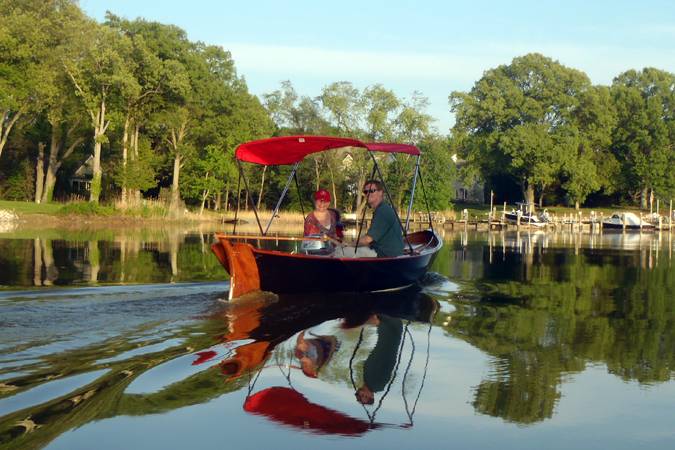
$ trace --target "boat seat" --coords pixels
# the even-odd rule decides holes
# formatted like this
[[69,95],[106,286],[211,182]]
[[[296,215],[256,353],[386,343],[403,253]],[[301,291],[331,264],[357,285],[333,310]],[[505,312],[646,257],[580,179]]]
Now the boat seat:
[[[418,254],[422,250],[427,247],[429,243],[425,243],[421,244],[412,244],[412,253],[414,254]],[[410,255],[411,251],[410,247],[406,243],[404,249],[404,254],[406,255]]]

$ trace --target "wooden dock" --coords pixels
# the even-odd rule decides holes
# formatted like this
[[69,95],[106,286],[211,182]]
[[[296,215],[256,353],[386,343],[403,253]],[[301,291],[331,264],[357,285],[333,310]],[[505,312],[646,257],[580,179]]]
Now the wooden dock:
[[[524,230],[561,231],[565,230],[594,232],[602,230],[602,221],[604,217],[592,213],[587,216],[571,214],[560,216],[552,216],[550,221],[540,225],[532,225],[524,221],[520,224],[507,221],[501,216],[495,218],[489,217],[483,218],[477,217],[456,219],[443,217],[438,213],[432,216],[432,221],[435,226],[440,226],[451,229],[494,230]],[[651,224],[655,227],[631,231],[651,232],[655,231],[666,232],[675,232],[675,224],[671,215],[671,221],[666,217],[661,216]],[[418,213],[413,216],[412,223],[417,224],[429,223],[429,216],[425,213]],[[646,220],[646,216],[640,215],[641,219]]]

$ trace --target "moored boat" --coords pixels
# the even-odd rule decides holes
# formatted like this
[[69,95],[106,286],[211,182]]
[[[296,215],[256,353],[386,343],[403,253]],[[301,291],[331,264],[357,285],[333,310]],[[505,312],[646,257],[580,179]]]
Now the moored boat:
[[510,211],[504,213],[504,218],[508,223],[517,224],[524,226],[530,226],[538,228],[545,227],[550,221],[546,211],[538,215],[532,212],[527,203],[517,203],[518,209],[513,209]]
[[620,213],[614,213],[610,218],[602,220],[602,228],[609,230],[628,230],[632,231],[647,230],[654,230],[655,228],[654,224],[645,221],[635,214],[630,212],[622,212]]

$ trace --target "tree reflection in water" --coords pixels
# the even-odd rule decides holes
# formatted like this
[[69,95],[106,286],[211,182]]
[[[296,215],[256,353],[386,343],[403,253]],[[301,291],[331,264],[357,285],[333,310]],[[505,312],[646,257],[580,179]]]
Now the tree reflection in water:
[[561,383],[571,374],[582,372],[590,364],[604,364],[609,372],[625,380],[648,384],[670,381],[675,367],[675,278],[669,253],[671,244],[664,250],[658,236],[629,236],[621,235],[589,236],[563,236],[570,241],[567,246],[550,245],[551,236],[529,233],[491,233],[486,246],[480,241],[467,246],[465,238],[457,237],[454,246],[447,246],[450,255],[439,260],[460,261],[456,266],[448,269],[465,282],[467,299],[457,303],[458,308],[447,328],[452,335],[466,341],[492,356],[492,372],[475,387],[473,405],[476,411],[521,424],[529,424],[552,417],[560,394]]

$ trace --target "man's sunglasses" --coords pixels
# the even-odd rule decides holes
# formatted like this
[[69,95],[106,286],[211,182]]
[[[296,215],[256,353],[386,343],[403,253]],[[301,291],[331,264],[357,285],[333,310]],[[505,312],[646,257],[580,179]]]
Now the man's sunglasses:
[[367,190],[365,189],[362,191],[364,195],[368,195],[374,193],[378,191],[380,191],[380,189],[371,189]]

